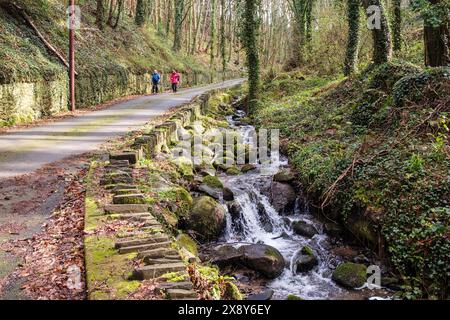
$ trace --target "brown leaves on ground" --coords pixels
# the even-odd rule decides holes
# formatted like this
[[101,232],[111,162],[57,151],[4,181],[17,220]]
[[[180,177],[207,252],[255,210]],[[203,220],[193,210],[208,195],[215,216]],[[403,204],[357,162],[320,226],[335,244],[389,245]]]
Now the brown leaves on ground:
[[83,240],[84,222],[84,187],[80,181],[86,172],[82,170],[67,185],[62,203],[43,227],[44,231],[29,239],[10,242],[7,246],[8,251],[24,256],[24,263],[9,277],[25,279],[21,289],[29,298],[43,300],[78,300],[85,299],[84,248]]
[[157,280],[146,280],[142,282],[142,283],[136,291],[131,294],[127,297],[127,300],[160,300],[164,299],[158,284]]

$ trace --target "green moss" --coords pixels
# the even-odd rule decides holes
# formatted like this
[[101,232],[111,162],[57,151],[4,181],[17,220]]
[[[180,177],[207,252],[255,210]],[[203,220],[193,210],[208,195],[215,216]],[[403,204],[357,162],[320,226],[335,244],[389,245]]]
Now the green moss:
[[182,233],[177,237],[177,241],[178,245],[182,248],[184,248],[194,255],[197,256],[198,256],[198,251],[197,244],[189,235]]
[[208,175],[203,178],[203,183],[204,183],[210,187],[215,188],[222,189],[223,187],[223,185],[219,178],[215,176],[212,176]]
[[333,273],[333,280],[346,287],[353,288],[357,288],[361,287],[366,283],[367,275],[367,267],[361,264],[352,263],[348,262],[349,263],[343,263],[338,266]]
[[179,157],[174,160],[173,163],[177,166],[179,171],[183,178],[187,179],[188,180],[193,180],[194,176],[193,169],[193,164],[191,160],[185,157]]
[[314,253],[312,249],[308,246],[304,246],[302,249],[302,253],[305,254],[309,255],[310,256],[314,256]]
[[288,295],[286,300],[304,300],[304,299],[295,295],[291,294],[289,295]]
[[183,272],[177,272],[167,273],[161,276],[161,278],[166,279],[167,282],[175,283],[176,282],[180,282],[189,281],[189,276],[186,272],[182,271]]
[[237,175],[241,174],[241,171],[235,166],[232,167],[226,170],[227,175]]
[[136,257],[136,253],[121,255],[114,248],[114,238],[103,236],[86,236],[85,241],[86,277],[89,294],[89,299],[111,299],[124,298],[121,294],[128,292],[137,285],[133,283],[126,285],[127,278],[126,274],[130,274],[133,269],[132,260]]
[[177,208],[173,213],[175,214],[177,218],[187,216],[190,212],[192,208],[193,204],[193,199],[189,192],[185,189],[181,187],[175,187],[169,190],[163,191],[158,193],[158,199],[160,200],[169,201],[173,204],[175,204]]
[[244,297],[237,286],[234,283],[230,282],[226,282],[225,287],[225,291],[223,295],[223,298],[229,300],[238,300],[236,301],[244,300]]

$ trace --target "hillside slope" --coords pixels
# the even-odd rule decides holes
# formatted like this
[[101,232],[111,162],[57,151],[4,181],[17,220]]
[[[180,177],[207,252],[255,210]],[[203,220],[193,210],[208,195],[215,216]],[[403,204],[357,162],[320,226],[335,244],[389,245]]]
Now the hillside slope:
[[281,129],[282,144],[298,174],[298,179],[312,205],[332,220],[341,222],[356,237],[378,252],[388,254],[389,260],[399,276],[403,279],[407,297],[435,297],[446,298],[448,294],[448,262],[450,230],[449,224],[450,204],[449,170],[450,166],[449,122],[450,72],[448,68],[423,70],[399,60],[376,68],[371,68],[356,77],[347,79],[326,79],[309,76],[306,80],[295,73],[279,75],[265,87],[265,93],[255,120],[261,127]]
[[[182,86],[192,86],[237,76],[233,69],[224,75],[209,70],[206,54],[199,54],[194,57],[181,52],[173,52],[171,39],[153,29],[150,25],[137,27],[133,18],[124,13],[121,17],[117,29],[106,25],[104,30],[99,30],[95,23],[95,1],[78,1],[81,11],[81,26],[76,31],[76,69],[78,74],[76,78],[76,94],[77,108],[83,108],[92,106],[125,96],[151,93],[150,74],[155,68],[163,73],[162,86],[169,87],[168,75],[173,68],[183,73]],[[67,110],[68,106],[68,84],[67,67],[43,42],[27,21],[27,16],[47,41],[67,60],[68,54],[68,30],[66,26],[66,16],[67,1],[59,0],[19,0],[15,2],[23,11],[17,9],[10,0],[0,0],[0,126],[26,123]]]
[[[178,69],[183,72],[207,72],[207,67],[202,61],[180,53],[174,53],[171,49],[171,41],[162,35],[158,35],[151,27],[138,28],[130,17],[125,14],[116,30],[108,26],[101,32],[95,25],[95,3],[91,1],[86,3],[79,4],[81,9],[81,29],[76,31],[76,61],[78,74],[83,74],[87,72],[116,73],[125,70],[140,73],[155,69],[167,72],[174,68]],[[24,22],[19,14],[6,9],[8,1],[2,0],[0,10],[0,64],[0,83],[5,83],[34,80],[41,77],[50,78],[61,71],[63,66],[58,59],[47,50],[40,39],[36,35]],[[67,57],[68,43],[68,30],[66,26],[66,9],[67,1],[55,0],[19,0],[15,2],[25,10],[40,31],[46,38],[63,56]]]

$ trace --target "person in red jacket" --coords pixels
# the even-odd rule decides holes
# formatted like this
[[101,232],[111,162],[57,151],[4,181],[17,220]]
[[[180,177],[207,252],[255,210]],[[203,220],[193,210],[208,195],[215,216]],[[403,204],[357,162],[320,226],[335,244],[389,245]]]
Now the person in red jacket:
[[178,89],[178,85],[180,81],[181,75],[176,71],[178,70],[173,70],[173,71],[170,77],[173,92],[176,93]]

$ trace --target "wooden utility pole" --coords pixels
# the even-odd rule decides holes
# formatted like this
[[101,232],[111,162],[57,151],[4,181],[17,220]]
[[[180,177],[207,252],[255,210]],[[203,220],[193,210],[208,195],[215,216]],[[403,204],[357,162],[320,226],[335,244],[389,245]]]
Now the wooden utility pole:
[[70,102],[70,107],[71,111],[75,111],[76,108],[75,103],[75,33],[74,35],[75,29],[75,0],[69,0],[69,6],[70,4],[69,11],[69,80]]

